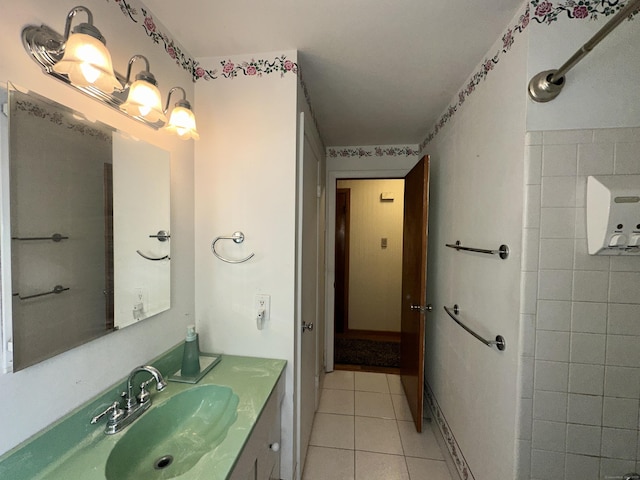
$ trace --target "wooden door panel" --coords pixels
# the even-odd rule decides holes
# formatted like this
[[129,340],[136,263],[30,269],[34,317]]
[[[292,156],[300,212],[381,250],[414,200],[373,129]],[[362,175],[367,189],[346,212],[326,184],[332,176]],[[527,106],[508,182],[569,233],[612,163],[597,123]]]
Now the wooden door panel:
[[426,306],[427,227],[428,215],[428,188],[429,158],[425,155],[405,177],[405,187],[403,233],[401,338],[401,376],[404,389],[418,433],[422,431],[424,377],[424,341],[425,321],[424,314],[418,309],[411,309],[411,305]]

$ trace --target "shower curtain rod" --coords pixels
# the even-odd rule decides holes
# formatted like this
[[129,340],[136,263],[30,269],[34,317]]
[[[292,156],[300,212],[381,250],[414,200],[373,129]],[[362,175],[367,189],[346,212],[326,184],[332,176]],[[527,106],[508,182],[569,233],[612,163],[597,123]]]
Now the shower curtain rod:
[[583,58],[603,39],[613,30],[626,18],[633,14],[636,10],[640,9],[640,0],[630,0],[620,11],[603,26],[600,30],[557,70],[549,70],[541,72],[533,77],[530,81],[528,87],[529,96],[536,102],[547,102],[557,97],[564,86],[566,73],[578,63]]

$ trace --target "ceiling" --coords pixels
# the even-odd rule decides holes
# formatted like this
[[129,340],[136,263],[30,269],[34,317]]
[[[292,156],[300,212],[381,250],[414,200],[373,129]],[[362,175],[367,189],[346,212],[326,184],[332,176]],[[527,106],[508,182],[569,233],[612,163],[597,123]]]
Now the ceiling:
[[225,56],[266,52],[280,52],[296,49],[321,133],[327,146],[386,145],[414,145],[420,143],[492,45],[501,36],[523,1],[519,0],[255,0],[191,0],[179,3],[174,0],[144,0],[155,18],[165,25],[178,42],[194,57]]

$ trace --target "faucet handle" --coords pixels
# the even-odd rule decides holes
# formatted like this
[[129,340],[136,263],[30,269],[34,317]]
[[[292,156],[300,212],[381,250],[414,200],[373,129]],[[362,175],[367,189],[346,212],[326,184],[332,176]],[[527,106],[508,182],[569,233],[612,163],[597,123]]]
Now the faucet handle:
[[119,418],[122,414],[122,410],[120,409],[120,405],[118,401],[114,401],[106,410],[99,414],[93,417],[90,422],[91,424],[95,424],[103,417],[110,414],[108,421],[111,422]]
[[140,384],[140,392],[137,398],[138,403],[141,405],[149,401],[150,399],[150,394],[148,390],[147,391],[147,387],[154,379],[152,378]]

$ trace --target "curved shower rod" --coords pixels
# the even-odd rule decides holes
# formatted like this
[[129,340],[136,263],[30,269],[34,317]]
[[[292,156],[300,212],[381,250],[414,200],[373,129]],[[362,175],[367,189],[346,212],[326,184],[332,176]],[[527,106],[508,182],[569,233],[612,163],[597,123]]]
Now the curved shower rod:
[[612,18],[586,43],[568,60],[558,70],[547,70],[539,73],[530,80],[528,87],[528,93],[532,100],[542,103],[550,101],[556,98],[561,91],[565,83],[565,75],[572,68],[583,58],[602,40],[626,18],[635,13],[640,7],[640,0],[629,0],[629,2]]

